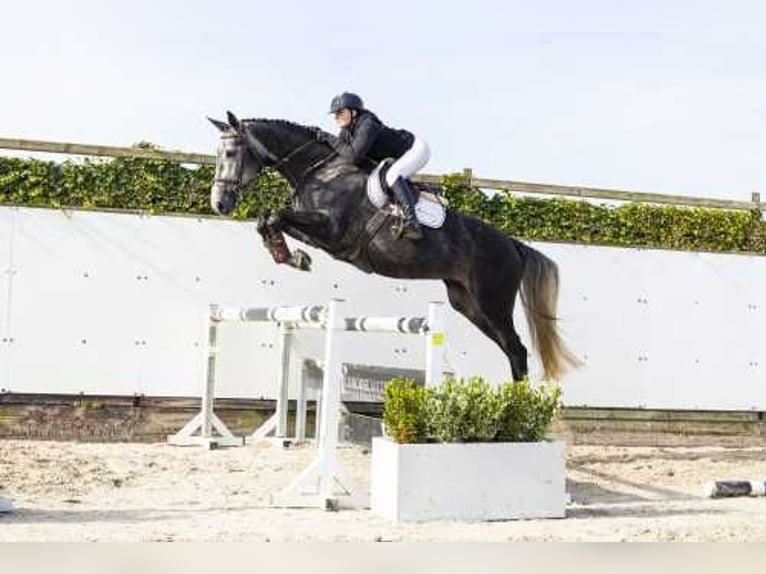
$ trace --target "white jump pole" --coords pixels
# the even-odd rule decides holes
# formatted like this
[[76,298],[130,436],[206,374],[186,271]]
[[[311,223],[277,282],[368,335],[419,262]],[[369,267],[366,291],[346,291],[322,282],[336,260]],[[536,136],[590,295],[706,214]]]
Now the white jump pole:
[[289,380],[290,352],[293,335],[292,323],[283,322],[278,323],[279,333],[278,351],[281,358],[277,377],[278,383],[276,406],[274,414],[258,427],[247,439],[252,442],[265,439],[273,432],[273,438],[284,439],[287,435],[289,396]]
[[343,346],[343,339],[344,323],[342,318],[346,302],[340,299],[332,299],[330,303],[325,329],[326,333],[324,356],[323,399],[322,411],[320,417],[320,435],[319,446],[320,452],[334,452],[338,439],[341,388],[343,379],[342,366],[339,355]]
[[444,302],[429,302],[428,307],[428,330],[426,336],[426,349],[425,386],[437,386],[441,384],[443,373],[443,349],[446,337],[444,330]]
[[341,350],[344,332],[368,332],[375,331],[426,335],[426,386],[440,385],[442,373],[442,350],[445,340],[443,315],[444,304],[440,302],[429,303],[428,317],[343,317],[344,301],[335,299],[329,305],[325,326],[325,338],[324,373],[319,416],[319,434],[317,458],[286,488],[271,498],[272,505],[287,507],[303,507],[310,506],[336,510],[340,504],[339,494],[345,495],[345,501],[353,506],[361,502],[353,496],[352,483],[344,473],[337,457],[336,451],[340,426],[342,374]]
[[[378,317],[372,316],[344,317],[341,312],[345,302],[335,299],[331,304],[336,314],[331,319],[329,309],[321,305],[282,307],[223,308],[211,304],[207,319],[208,341],[205,350],[205,384],[200,413],[175,435],[169,437],[169,443],[179,445],[200,444],[213,448],[220,445],[241,445],[243,441],[232,434],[215,414],[213,409],[218,326],[221,321],[260,322],[276,322],[279,327],[279,349],[280,359],[276,412],[251,435],[250,439],[261,439],[273,432],[276,438],[287,438],[289,390],[290,350],[295,329],[324,329],[326,338],[325,361],[325,384],[317,402],[317,433],[323,453],[335,449],[321,446],[323,438],[337,443],[337,423],[332,437],[324,437],[329,431],[327,416],[337,418],[342,409],[340,399],[342,374],[340,363],[334,363],[341,332],[381,332],[426,335],[425,383],[429,386],[441,384],[444,340],[444,304],[440,302],[429,302],[428,317]],[[296,440],[305,440],[305,372],[302,378],[296,417]]]
[[226,426],[214,413],[214,394],[218,331],[218,324],[221,319],[220,310],[217,305],[210,305],[209,312],[206,318],[207,330],[207,342],[203,349],[204,371],[204,389],[202,396],[200,413],[190,421],[177,433],[168,437],[168,442],[173,445],[180,446],[204,446],[211,449],[221,446],[240,446],[244,444],[243,438],[234,436]]
[[287,306],[265,307],[243,308],[225,308],[218,311],[219,320],[224,321],[259,322],[268,322],[311,323],[320,322],[324,313],[324,307],[320,305],[312,306]]
[[[301,370],[301,376],[296,405],[295,439],[297,443],[302,443],[306,441],[307,410],[307,397],[309,373],[311,369],[308,363],[304,361]],[[315,422],[314,427],[315,437],[319,437],[319,418],[320,410],[318,407],[320,400],[317,396],[317,407],[315,411]]]
[[288,323],[282,322],[279,325],[280,334],[279,339],[280,368],[279,377],[279,386],[276,407],[276,411],[278,415],[277,424],[275,432],[276,437],[283,438],[287,436],[289,397],[289,380],[290,358],[290,351],[293,335],[292,330]]
[[766,481],[760,480],[730,480],[726,481],[720,481],[710,482],[705,485],[704,490],[705,495],[711,498],[743,497],[748,496],[766,496]]
[[337,509],[338,501],[334,498],[339,489],[343,495],[351,495],[350,481],[344,474],[337,458],[336,450],[340,425],[342,373],[340,351],[346,324],[343,318],[344,300],[332,299],[328,308],[325,329],[324,374],[322,392],[318,449],[318,456],[293,482],[280,492],[272,496],[272,504],[276,506],[291,507],[317,506],[327,509]]
[[[228,311],[226,315],[234,320],[270,322],[279,321],[280,334],[278,351],[281,357],[278,379],[277,399],[275,413],[255,430],[247,439],[251,442],[267,439],[272,432],[273,438],[284,439],[288,437],[288,416],[291,349],[296,329],[322,329],[326,310],[324,306],[309,306],[282,307],[270,308],[254,308]],[[296,413],[296,442],[305,441],[305,382],[302,378],[299,394],[299,403]]]
[[[211,320],[208,327],[207,358],[205,381],[205,389],[202,395],[201,409],[202,415],[202,437],[212,437],[213,425],[213,416],[215,375],[216,359],[217,355],[218,327],[217,323]],[[214,306],[210,307],[210,315],[213,316]]]

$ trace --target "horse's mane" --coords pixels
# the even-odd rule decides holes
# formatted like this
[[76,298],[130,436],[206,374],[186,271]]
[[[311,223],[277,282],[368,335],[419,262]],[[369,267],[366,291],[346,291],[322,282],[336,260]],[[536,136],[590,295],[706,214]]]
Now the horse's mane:
[[256,123],[254,122],[273,124],[284,126],[284,127],[297,129],[302,131],[307,135],[314,135],[319,131],[324,131],[320,127],[314,126],[306,126],[288,120],[282,119],[258,118],[249,118],[241,121],[248,123]]

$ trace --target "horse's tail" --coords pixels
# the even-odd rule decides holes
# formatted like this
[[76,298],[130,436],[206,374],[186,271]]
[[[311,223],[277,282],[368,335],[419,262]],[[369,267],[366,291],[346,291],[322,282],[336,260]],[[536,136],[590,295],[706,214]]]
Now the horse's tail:
[[557,305],[559,286],[558,268],[556,263],[540,252],[524,244],[520,244],[524,255],[524,266],[522,276],[520,295],[525,308],[525,313],[532,342],[540,356],[544,372],[543,380],[560,379],[569,369],[581,366],[581,361],[567,349],[558,332],[557,325]]

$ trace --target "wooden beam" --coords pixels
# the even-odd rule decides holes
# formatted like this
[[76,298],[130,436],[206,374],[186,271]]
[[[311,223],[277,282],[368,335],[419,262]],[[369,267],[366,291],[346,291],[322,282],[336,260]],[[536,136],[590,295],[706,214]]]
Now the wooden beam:
[[176,152],[129,147],[119,147],[83,144],[60,142],[51,142],[35,140],[0,138],[0,148],[14,150],[75,155],[117,157],[133,157],[151,159],[158,159],[183,163],[210,165],[215,165],[215,156],[194,153]]
[[491,179],[473,178],[474,187],[500,190],[508,192],[563,196],[631,202],[666,204],[736,210],[747,210],[758,209],[758,203],[751,201],[726,200],[698,197],[639,192],[633,192],[611,189],[556,185]]
[[[628,202],[636,202],[735,210],[763,210],[759,194],[753,194],[750,201],[725,200],[700,197],[624,191],[612,189],[544,184],[474,177],[472,170],[464,169],[463,174],[475,188],[492,189],[507,193],[523,193],[527,194],[561,196]],[[62,154],[115,157],[135,157],[151,159],[159,159],[183,163],[206,165],[215,165],[215,156],[195,153],[95,145],[20,139],[0,138],[0,148],[14,150]],[[440,184],[444,177],[440,175],[418,174],[412,179],[430,183]]]

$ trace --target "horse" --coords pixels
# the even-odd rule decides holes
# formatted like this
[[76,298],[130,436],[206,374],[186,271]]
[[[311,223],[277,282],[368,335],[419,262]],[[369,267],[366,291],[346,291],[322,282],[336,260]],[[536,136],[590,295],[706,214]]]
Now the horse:
[[[559,380],[569,369],[579,365],[579,360],[566,348],[558,331],[556,314],[559,286],[558,266],[547,256],[473,216],[448,210],[442,226],[437,229],[423,227],[423,237],[418,240],[398,238],[389,228],[395,217],[379,209],[367,198],[366,187],[371,165],[359,165],[339,155],[320,136],[321,130],[278,119],[240,119],[227,111],[227,121],[209,119],[221,132],[210,199],[213,212],[226,216],[234,210],[247,184],[264,168],[274,169],[286,179],[292,190],[291,206],[279,213],[267,213],[259,217],[257,228],[267,246],[278,246],[283,232],[294,239],[315,247],[366,272],[399,279],[436,279],[444,281],[451,306],[499,346],[508,359],[513,379],[517,381],[528,378],[528,352],[514,328],[513,313],[517,292],[523,303],[532,343],[539,355],[543,369],[542,380]],[[290,260],[271,249],[276,260],[307,270],[311,263],[305,253],[297,251]]]

